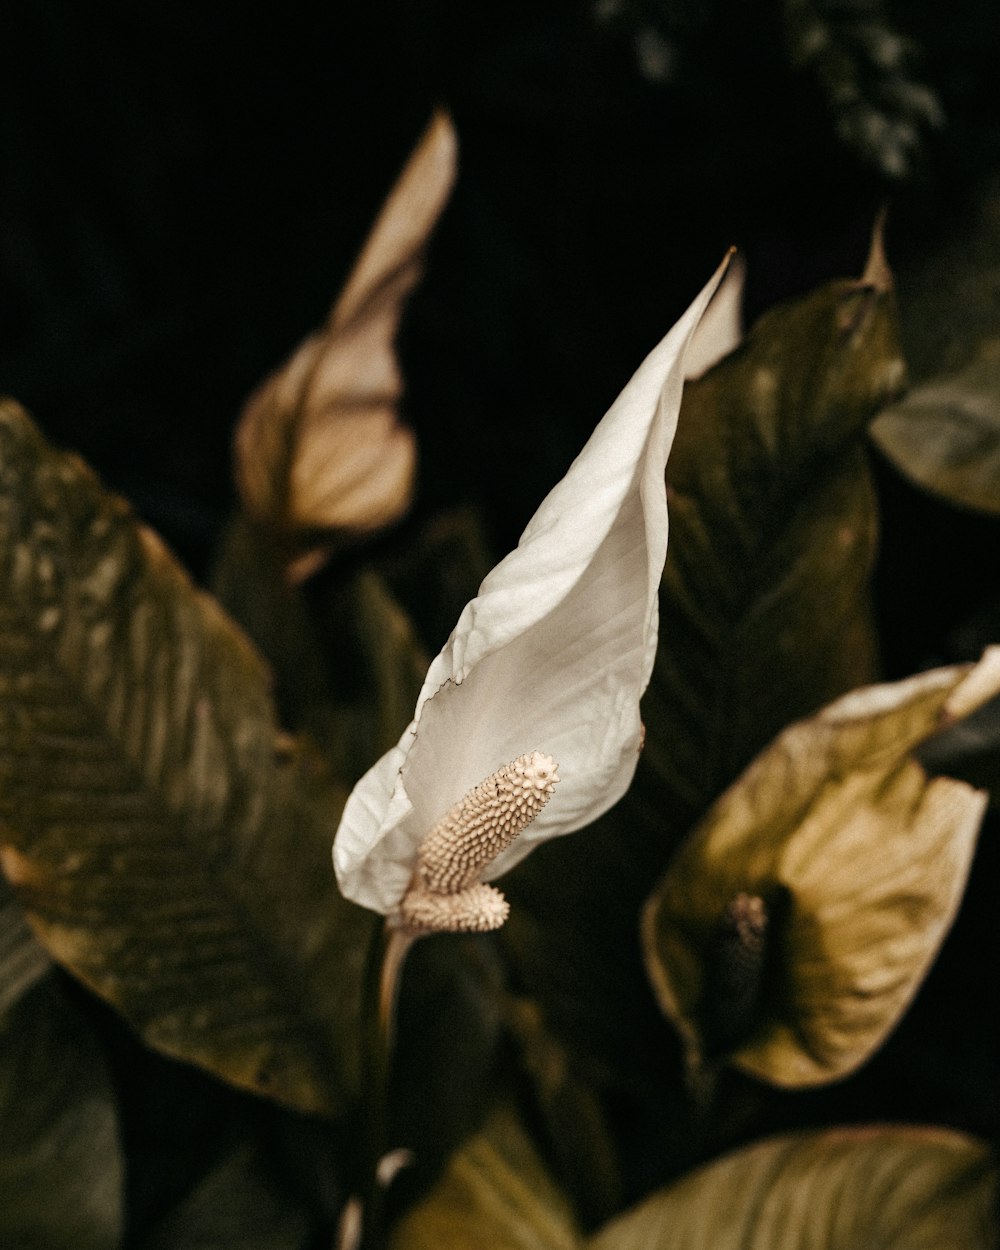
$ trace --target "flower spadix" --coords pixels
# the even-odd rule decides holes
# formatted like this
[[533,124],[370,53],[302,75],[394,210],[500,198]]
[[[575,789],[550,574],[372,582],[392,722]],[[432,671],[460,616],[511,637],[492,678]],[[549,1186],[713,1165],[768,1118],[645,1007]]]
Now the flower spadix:
[[649,681],[657,643],[657,594],[668,544],[664,469],[676,427],[685,371],[684,353],[724,271],[724,264],[664,340],[653,350],[529,523],[517,547],[490,572],[429,669],[410,725],[397,745],[361,778],[349,799],[334,843],[334,865],[344,895],[415,929],[493,929],[507,916],[500,892],[483,885],[514,866],[534,845],[588,825],[622,797],[633,776],[641,741],[639,700]]

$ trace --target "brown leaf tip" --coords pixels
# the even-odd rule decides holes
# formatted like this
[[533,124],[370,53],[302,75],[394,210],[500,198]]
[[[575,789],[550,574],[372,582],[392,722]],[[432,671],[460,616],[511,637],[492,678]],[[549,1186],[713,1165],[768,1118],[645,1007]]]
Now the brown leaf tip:
[[885,293],[893,289],[894,283],[893,275],[886,256],[884,236],[887,212],[884,206],[877,214],[873,227],[869,252],[865,267],[860,279],[861,284],[872,288],[879,293]]

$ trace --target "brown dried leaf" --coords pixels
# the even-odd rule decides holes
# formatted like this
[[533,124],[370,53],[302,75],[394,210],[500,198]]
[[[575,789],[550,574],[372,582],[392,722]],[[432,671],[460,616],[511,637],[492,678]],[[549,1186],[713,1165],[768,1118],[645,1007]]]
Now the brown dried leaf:
[[[845,1076],[864,1062],[891,1031],[919,987],[955,915],[966,880],[987,796],[952,778],[929,779],[911,754],[927,737],[973,711],[1000,690],[1000,648],[993,648],[976,664],[933,670],[904,681],[857,690],[782,733],[720,798],[680,851],[644,911],[643,934],[648,971],[660,1004],[679,1028],[694,1066],[710,1052],[777,1086],[812,1086]],[[726,928],[738,898],[761,899],[769,912],[762,950],[749,931],[734,944]]]
[[[281,530],[344,530],[357,533],[378,529],[401,516],[411,499],[416,459],[414,434],[396,420],[403,386],[393,345],[406,298],[420,277],[424,249],[448,198],[456,171],[456,139],[450,119],[441,111],[433,119],[391,193],[324,328],[307,338],[292,356],[248,401],[235,435],[236,475],[243,506],[255,518]],[[317,558],[307,559],[304,576],[315,570]]]

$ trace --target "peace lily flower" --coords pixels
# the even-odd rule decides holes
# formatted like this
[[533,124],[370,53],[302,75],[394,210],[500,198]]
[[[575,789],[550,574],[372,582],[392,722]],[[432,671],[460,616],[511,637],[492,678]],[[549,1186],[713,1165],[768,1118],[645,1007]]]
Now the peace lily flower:
[[398,744],[362,777],[349,798],[334,842],[334,865],[343,895],[414,931],[496,929],[506,917],[507,905],[499,891],[485,883],[513,867],[538,843],[585,827],[620,799],[631,782],[642,740],[639,701],[650,678],[657,642],[658,590],[666,553],[668,524],[664,471],[677,423],[688,345],[725,269],[725,261],[685,314],[645,361],[528,525],[516,549],[491,570],[427,673],[411,723]]

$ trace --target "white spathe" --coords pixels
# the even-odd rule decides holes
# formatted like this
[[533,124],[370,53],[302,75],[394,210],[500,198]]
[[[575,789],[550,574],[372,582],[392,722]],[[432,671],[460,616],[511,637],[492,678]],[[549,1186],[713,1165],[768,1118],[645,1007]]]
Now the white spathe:
[[[437,821],[468,791],[515,757],[537,749],[555,758],[561,780],[553,800],[484,874],[491,880],[511,868],[538,843],[588,825],[623,796],[634,774],[641,742],[639,700],[650,679],[657,643],[659,585],[666,554],[668,525],[664,469],[676,428],[684,379],[686,347],[725,270],[725,261],[685,314],[644,362],[528,525],[515,549],[490,572],[427,673],[412,722],[398,743],[361,778],[347,802],[332,850],[337,877],[344,896],[386,915],[395,913],[413,875],[418,847]],[[530,449],[512,447],[511,455],[530,454]]]

